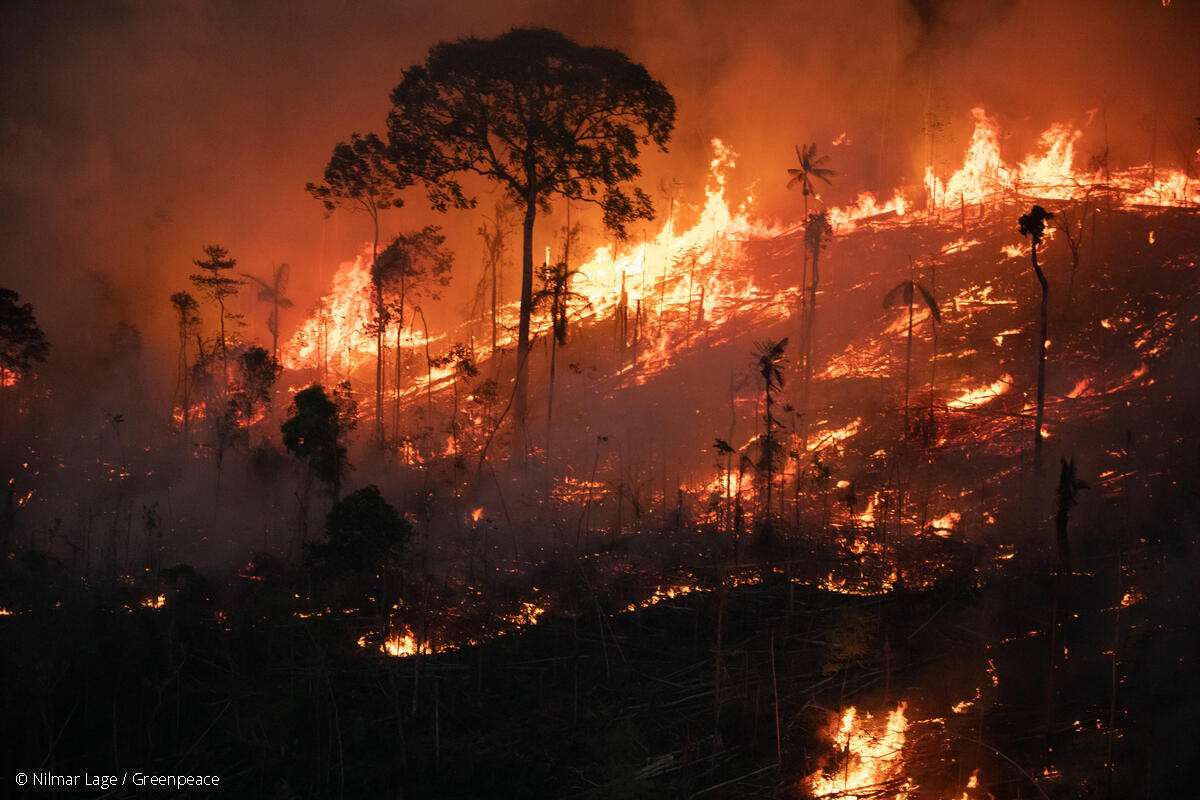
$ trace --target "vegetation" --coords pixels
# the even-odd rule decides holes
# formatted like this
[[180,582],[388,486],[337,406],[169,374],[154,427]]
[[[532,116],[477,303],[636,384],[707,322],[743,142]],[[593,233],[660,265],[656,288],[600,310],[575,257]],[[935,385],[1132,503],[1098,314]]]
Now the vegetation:
[[201,271],[190,276],[193,285],[217,305],[219,328],[217,347],[222,362],[222,392],[227,391],[230,379],[226,327],[226,321],[239,317],[226,311],[226,300],[239,292],[238,287],[245,282],[231,277],[227,273],[236,266],[236,260],[230,257],[226,248],[216,245],[208,245],[203,248],[206,257],[192,261]]
[[470,38],[434,46],[424,64],[408,69],[393,95],[388,124],[391,155],[418,165],[436,208],[471,204],[459,177],[470,171],[498,184],[524,213],[515,417],[519,426],[526,420],[534,267],[534,228],[537,216],[555,196],[599,206],[606,226],[621,237],[630,223],[653,216],[650,197],[630,183],[639,175],[638,158],[641,148],[650,143],[664,149],[674,125],[675,103],[666,89],[620,52],[606,48],[581,46],[558,32],[544,29],[515,29],[493,39]]
[[1034,459],[1039,471],[1042,467],[1043,437],[1043,421],[1045,401],[1045,368],[1048,325],[1049,289],[1047,280],[1038,262],[1038,247],[1041,243],[1045,232],[1045,222],[1055,216],[1038,205],[1034,205],[1029,213],[1019,218],[1019,230],[1022,236],[1028,236],[1031,244],[1031,262],[1041,290],[1037,368],[1037,380],[1036,413],[1034,427]]

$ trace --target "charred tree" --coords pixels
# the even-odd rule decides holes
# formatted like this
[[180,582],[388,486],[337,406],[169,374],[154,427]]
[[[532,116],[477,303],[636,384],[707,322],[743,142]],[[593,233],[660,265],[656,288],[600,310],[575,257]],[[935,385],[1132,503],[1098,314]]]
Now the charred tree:
[[1038,245],[1043,241],[1046,220],[1051,219],[1055,216],[1039,205],[1034,205],[1029,213],[1019,218],[1019,230],[1022,236],[1030,236],[1032,266],[1041,288],[1040,318],[1038,348],[1036,410],[1034,436],[1034,460],[1038,470],[1042,469],[1042,453],[1043,449],[1042,434],[1045,393],[1045,368],[1048,319],[1049,291],[1047,280],[1038,261]]

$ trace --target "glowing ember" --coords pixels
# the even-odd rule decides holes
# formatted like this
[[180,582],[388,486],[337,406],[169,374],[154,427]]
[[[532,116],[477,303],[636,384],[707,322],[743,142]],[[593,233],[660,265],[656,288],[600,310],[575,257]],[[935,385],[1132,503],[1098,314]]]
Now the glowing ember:
[[869,714],[859,718],[856,707],[849,707],[842,714],[839,726],[832,736],[837,755],[833,770],[828,766],[808,779],[813,797],[837,797],[846,800],[865,800],[869,798],[889,798],[893,800],[908,798],[913,787],[911,781],[904,776],[903,750],[908,723],[905,717],[906,704],[902,702],[888,716],[885,724],[877,723]]
[[935,534],[942,537],[949,537],[958,527],[961,521],[961,513],[952,511],[947,514],[931,521],[928,526],[930,531]]
[[1137,588],[1132,588],[1124,594],[1120,603],[1121,607],[1128,607],[1142,601],[1144,598],[1141,592]]

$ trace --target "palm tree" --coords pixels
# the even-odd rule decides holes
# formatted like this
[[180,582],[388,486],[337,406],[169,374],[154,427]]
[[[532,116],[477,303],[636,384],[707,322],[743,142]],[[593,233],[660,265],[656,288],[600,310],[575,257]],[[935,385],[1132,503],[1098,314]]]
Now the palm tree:
[[816,297],[819,281],[819,257],[832,233],[827,211],[823,210],[808,215],[805,233],[805,242],[806,252],[811,251],[813,265],[809,295],[809,305],[807,317],[805,321],[803,359],[802,412],[805,416],[803,428],[803,445],[807,449],[807,417],[812,367],[812,355]]
[[[889,291],[883,299],[883,306],[887,308],[908,307],[904,405],[904,437],[908,435],[910,381],[914,310],[918,296],[930,311],[935,322],[941,322],[940,312],[935,298],[928,289],[911,278],[902,282]],[[912,272],[912,266],[910,261],[910,277]]]
[[757,343],[753,354],[755,359],[754,364],[764,381],[765,410],[764,419],[766,427],[758,465],[759,470],[766,473],[765,494],[766,517],[769,521],[772,505],[772,489],[774,465],[779,448],[775,438],[776,423],[773,416],[773,403],[772,390],[781,390],[783,386],[783,376],[782,369],[786,361],[784,353],[788,341],[786,337],[779,341],[767,340]]
[[1055,216],[1039,205],[1034,205],[1031,209],[1030,213],[1019,218],[1019,230],[1022,236],[1029,236],[1031,243],[1031,259],[1033,268],[1041,288],[1040,324],[1038,346],[1037,391],[1034,442],[1035,466],[1040,470],[1042,466],[1042,436],[1045,390],[1045,367],[1048,318],[1048,282],[1037,260],[1037,249],[1044,236],[1046,220],[1051,219]]
[[257,300],[272,304],[272,310],[268,320],[268,329],[272,336],[272,357],[277,364],[278,361],[279,310],[293,307],[292,301],[284,296],[290,275],[290,264],[282,263],[274,270],[272,279],[270,283],[256,276],[246,273],[241,273],[260,287]]
[[[836,172],[824,166],[828,162],[829,156],[816,156],[816,142],[807,145],[795,147],[798,160],[798,167],[786,170],[790,177],[787,185],[788,189],[801,186],[804,205],[804,224],[807,229],[809,218],[808,197],[816,194],[812,179],[818,179],[827,184],[831,183],[830,179]],[[804,288],[807,281],[807,249],[804,249],[802,259],[801,306]]]

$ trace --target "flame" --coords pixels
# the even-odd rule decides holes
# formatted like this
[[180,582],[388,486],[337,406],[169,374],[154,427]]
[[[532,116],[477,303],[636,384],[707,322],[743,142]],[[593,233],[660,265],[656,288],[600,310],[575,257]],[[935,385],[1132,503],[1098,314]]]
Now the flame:
[[869,798],[889,798],[899,800],[910,797],[912,782],[904,777],[903,747],[908,724],[905,715],[906,703],[902,702],[888,716],[885,726],[875,723],[869,714],[860,718],[855,707],[849,707],[842,713],[839,727],[831,735],[838,754],[836,771],[821,770],[809,778],[810,789],[814,797],[834,796],[845,800],[865,800]]
[[160,594],[155,597],[149,597],[141,599],[141,606],[152,609],[160,609],[164,607],[166,602],[166,598],[164,594]]
[[1006,393],[1011,387],[1013,379],[1010,374],[1005,374],[999,379],[989,385],[970,390],[947,402],[947,408],[953,410],[960,410],[974,407],[988,403]]
[[[390,632],[379,646],[380,651],[390,656],[397,657],[405,657],[421,653],[429,653],[429,647],[422,645],[409,628],[406,626],[401,629],[397,629]],[[370,647],[369,635],[363,635],[357,642],[360,647]]]
[[[1169,207],[1200,204],[1200,183],[1190,178],[1184,170],[1151,169],[1148,165],[1130,168],[1111,174],[1106,186],[1102,185],[1100,174],[1081,171],[1074,167],[1075,148],[1083,132],[1070,125],[1057,123],[1041,134],[1038,153],[1028,155],[1016,166],[1007,165],[1001,156],[999,126],[982,107],[971,110],[974,129],[961,167],[945,180],[936,176],[932,167],[927,167],[924,182],[930,209],[989,204],[1006,195],[1025,195],[1044,199],[1073,200],[1085,199],[1095,188],[1114,188],[1124,194],[1123,205]],[[1016,257],[1015,249],[1005,248],[1006,255]]]
[[483,517],[484,511],[484,507],[478,507],[471,512],[471,518],[473,522],[478,523]]
[[928,526],[931,532],[944,538],[950,536],[958,527],[961,521],[961,514],[955,511],[951,511],[945,515],[931,521]]

